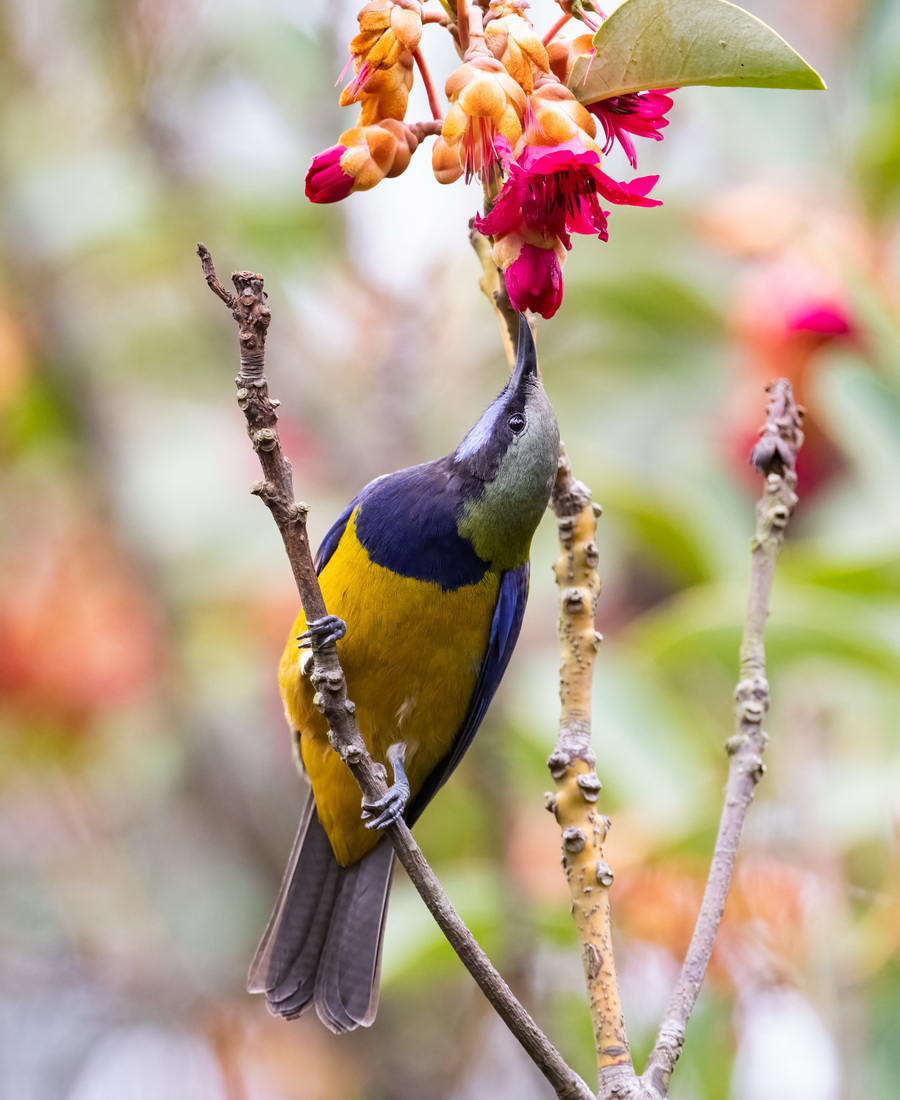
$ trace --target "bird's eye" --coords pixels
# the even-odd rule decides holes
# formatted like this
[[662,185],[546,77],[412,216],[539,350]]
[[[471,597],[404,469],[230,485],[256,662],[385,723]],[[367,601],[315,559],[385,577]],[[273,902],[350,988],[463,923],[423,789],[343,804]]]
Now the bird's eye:
[[526,422],[524,415],[520,413],[514,413],[507,419],[508,426],[514,433],[518,434],[524,429]]

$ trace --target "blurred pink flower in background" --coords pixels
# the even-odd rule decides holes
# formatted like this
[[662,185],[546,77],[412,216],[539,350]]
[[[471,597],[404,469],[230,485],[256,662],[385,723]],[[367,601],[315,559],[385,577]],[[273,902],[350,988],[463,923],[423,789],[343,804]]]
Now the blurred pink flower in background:
[[805,442],[798,458],[799,489],[808,496],[819,491],[843,469],[846,460],[838,441],[831,435],[818,395],[819,373],[828,358],[822,353],[841,344],[865,351],[864,329],[852,301],[847,273],[872,266],[871,251],[861,224],[848,212],[796,186],[761,183],[736,189],[716,203],[703,220],[707,232],[719,247],[743,257],[748,265],[736,291],[731,308],[731,325],[741,362],[734,392],[727,447],[742,470],[759,431],[757,397],[761,387],[781,376],[790,379],[798,402],[807,410],[804,425]]

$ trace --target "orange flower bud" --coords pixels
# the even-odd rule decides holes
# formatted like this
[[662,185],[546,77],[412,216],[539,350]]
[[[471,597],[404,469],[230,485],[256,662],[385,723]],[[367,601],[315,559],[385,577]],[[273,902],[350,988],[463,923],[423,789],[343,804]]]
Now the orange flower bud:
[[550,69],[560,82],[566,85],[577,57],[588,55],[594,51],[592,35],[586,34],[573,38],[555,37],[547,47],[547,51]]
[[373,91],[371,86],[378,74],[398,68],[411,73],[414,52],[418,47],[422,31],[423,10],[420,0],[371,0],[359,14],[360,31],[349,44],[356,75],[341,97],[342,106],[357,101],[364,90],[368,94]]
[[423,10],[419,0],[372,0],[359,12],[360,33],[352,40],[350,48],[353,54],[365,53],[373,68],[396,64],[401,51],[414,52],[418,47],[422,32]]
[[458,147],[449,147],[443,137],[438,136],[435,141],[432,150],[432,165],[434,174],[438,182],[444,184],[454,183],[462,176],[464,169],[460,159]]
[[474,173],[484,175],[493,171],[500,157],[494,143],[497,137],[503,136],[513,147],[522,135],[522,118],[526,105],[526,98],[519,84],[509,76],[504,66],[492,56],[486,47],[482,36],[472,36],[465,62],[450,75],[444,88],[451,103],[442,127],[442,137],[448,147],[457,149],[457,155],[468,180]]
[[491,0],[490,8],[485,27],[485,43],[495,58],[502,63],[511,77],[527,92],[531,92],[534,86],[534,67],[544,73],[550,73],[547,51],[524,13],[529,6],[526,0]]
[[390,167],[385,174],[387,178],[395,178],[404,172],[409,165],[412,156],[419,144],[419,140],[408,127],[393,120],[387,120],[381,124],[381,127],[393,127],[397,135],[397,147]]
[[342,134],[337,145],[314,158],[306,178],[306,195],[314,202],[327,203],[343,199],[352,192],[369,190],[386,177],[394,177],[404,172],[419,142],[417,138],[407,126],[397,120],[385,120],[377,124],[353,127]]
[[596,135],[596,124],[592,115],[575,97],[570,90],[551,77],[543,81],[539,80],[534,92],[529,98],[529,109],[527,143],[552,145],[564,143],[578,137],[589,147],[601,154],[600,149],[593,140]]
[[403,121],[407,108],[409,92],[413,83],[413,71],[399,64],[388,69],[377,70],[369,77],[364,90],[353,92],[353,84],[344,90],[339,101],[343,107],[358,101],[361,109],[359,125],[373,125],[387,119]]

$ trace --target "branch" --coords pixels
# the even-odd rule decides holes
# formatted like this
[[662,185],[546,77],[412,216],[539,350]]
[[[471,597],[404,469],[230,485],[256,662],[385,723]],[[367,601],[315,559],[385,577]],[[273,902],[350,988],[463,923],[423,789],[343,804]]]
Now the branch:
[[[262,276],[244,270],[231,276],[238,295],[231,295],[218,280],[209,251],[201,243],[197,250],[208,285],[230,309],[239,327],[240,369],[236,382],[238,404],[246,416],[248,432],[263,469],[264,479],[250,490],[268,506],[282,537],[307,620],[322,618],[326,612],[306,532],[307,506],[294,500],[291,465],[282,450],[277,430],[277,402],[270,399],[264,369],[264,345],[270,319]],[[399,859],[432,915],[482,991],[562,1100],[591,1100],[593,1094],[566,1063],[514,996],[460,918],[414,840],[406,823],[401,820],[385,830]],[[329,740],[353,774],[368,802],[383,797],[387,790],[383,769],[372,761],[360,735],[334,644],[316,651],[314,682],[321,699],[321,709],[329,724]]]
[[782,378],[767,388],[771,396],[765,425],[750,460],[765,477],[765,488],[756,508],[757,522],[752,547],[750,592],[741,648],[739,681],[736,688],[736,731],[726,744],[730,759],[723,809],[706,889],[691,944],[642,1079],[661,1095],[666,1095],[669,1079],[683,1047],[686,1026],[700,990],[724,910],[746,813],[765,768],[761,758],[769,738],[761,726],[770,703],[765,664],[764,632],[775,565],[785,537],[785,531],[796,504],[796,456],[804,438],[800,428],[803,412],[794,402],[790,383]]
[[595,630],[594,616],[600,591],[597,547],[594,540],[600,508],[592,503],[590,490],[574,478],[565,450],[561,444],[558,474],[550,503],[556,516],[562,552],[554,567],[560,598],[560,639],[562,658],[560,673],[561,720],[556,747],[547,764],[556,785],[556,794],[548,795],[547,804],[562,829],[563,865],[569,887],[589,998],[601,1086],[601,1096],[613,1095],[613,1080],[619,1095],[637,1095],[639,1088],[633,1069],[625,1028],[611,942],[609,892],[614,876],[602,850],[611,821],[596,808],[601,785],[595,770],[596,760],[591,744],[591,696],[594,660],[602,638]]
[[482,266],[482,274],[479,280],[479,287],[492,305],[500,327],[501,336],[510,366],[515,362],[519,315],[513,307],[510,301],[504,276],[493,260],[491,243],[489,239],[475,229],[473,217],[469,222],[469,240]]

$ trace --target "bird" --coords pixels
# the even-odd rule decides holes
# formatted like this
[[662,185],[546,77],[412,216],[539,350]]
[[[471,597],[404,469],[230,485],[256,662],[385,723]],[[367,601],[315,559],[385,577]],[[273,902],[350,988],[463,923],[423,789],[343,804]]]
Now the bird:
[[[310,623],[300,611],[279,666],[279,685],[298,760],[312,785],[274,910],[250,969],[248,991],[265,994],[270,1013],[292,1020],[314,1007],[323,1024],[337,1034],[372,1024],[378,1007],[381,948],[395,856],[383,829],[401,816],[411,826],[459,763],[471,743],[503,675],[520,631],[528,590],[531,540],[549,501],[558,466],[559,429],[540,378],[534,341],[528,321],[520,314],[515,364],[506,385],[452,454],[378,477],[359,492],[325,535],[315,562],[328,615]],[[316,650],[335,642],[362,737],[373,760],[391,768],[393,781],[385,798],[361,808],[357,783],[328,740],[327,722],[315,705],[312,678]]]

